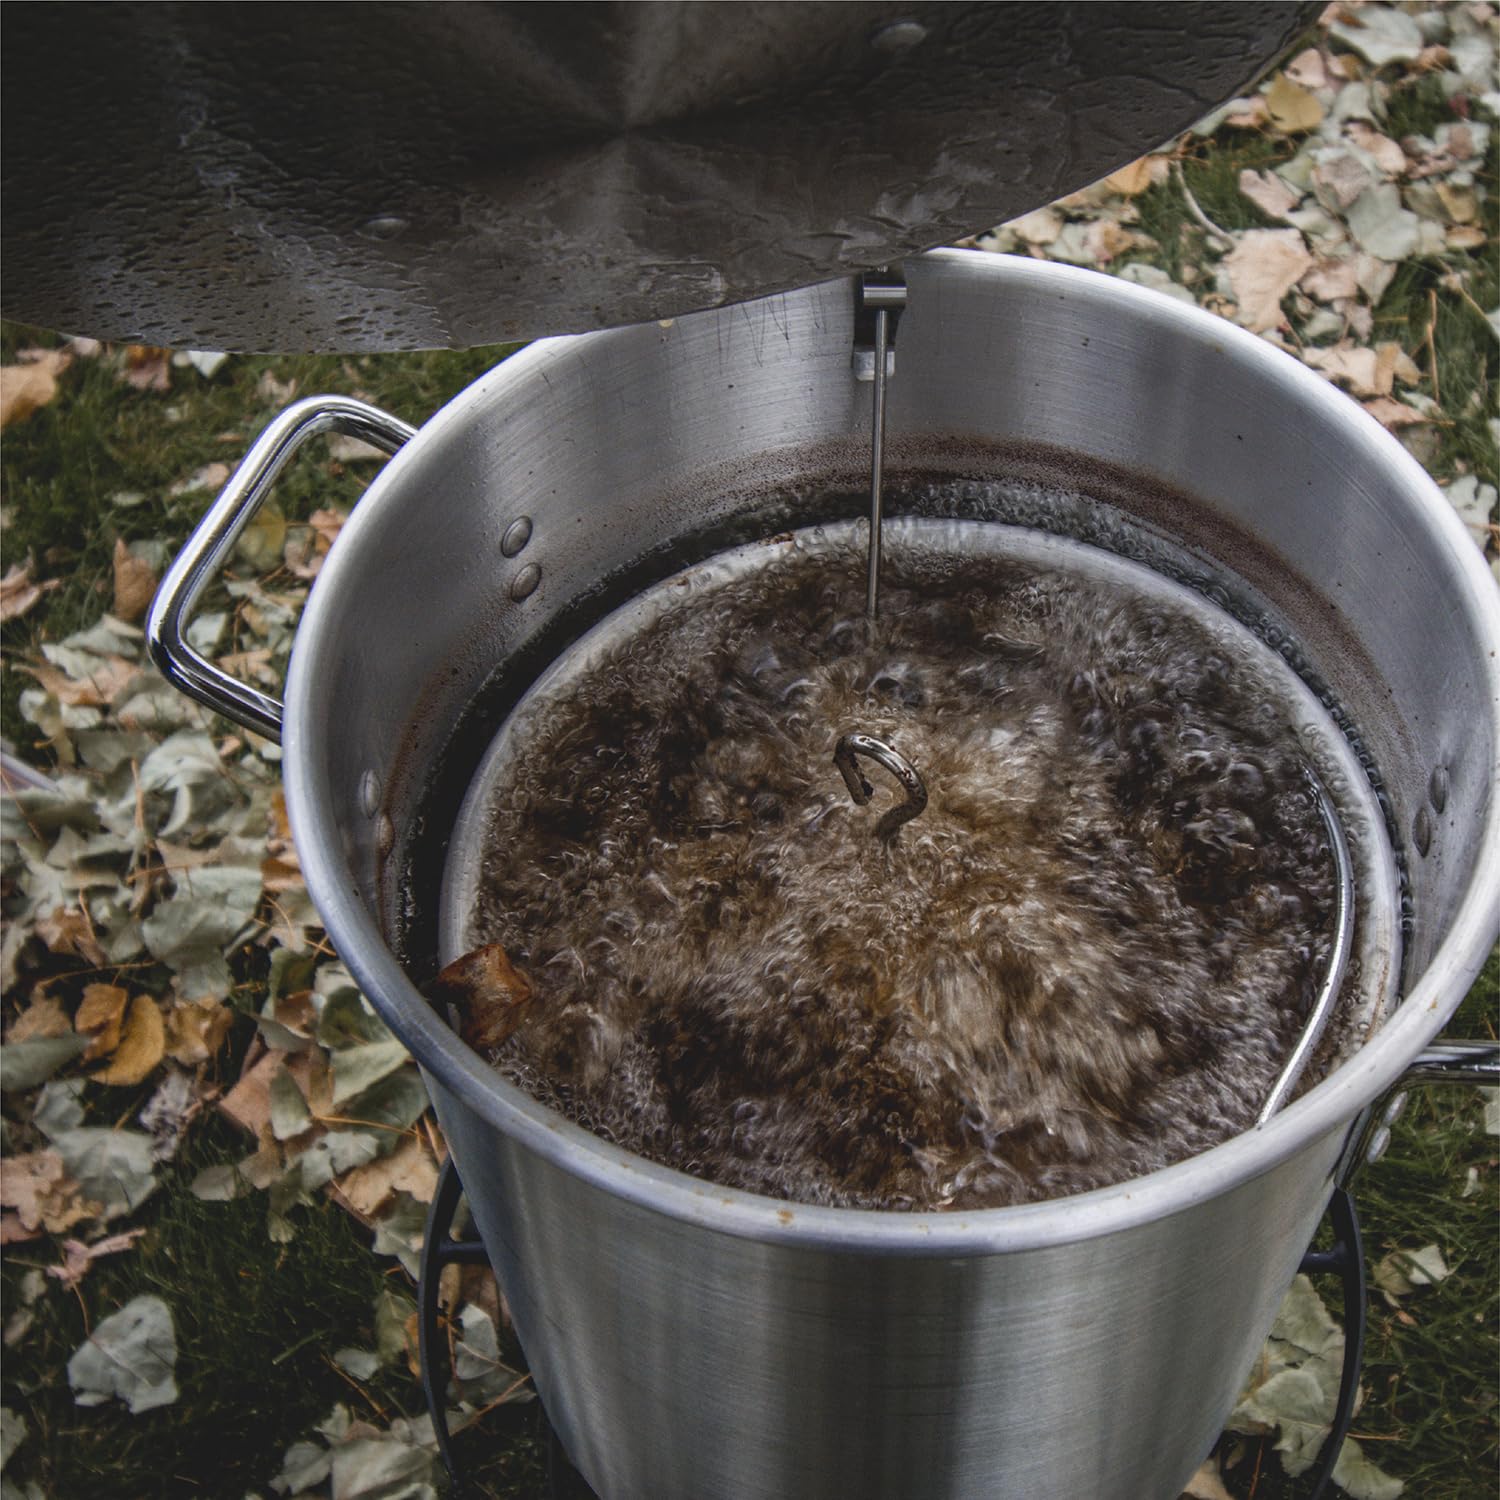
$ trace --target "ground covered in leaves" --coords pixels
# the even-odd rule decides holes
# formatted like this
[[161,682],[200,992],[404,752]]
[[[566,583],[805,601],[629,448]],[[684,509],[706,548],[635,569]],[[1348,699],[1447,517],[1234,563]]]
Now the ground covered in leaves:
[[[118,347],[8,327],[0,344],[4,482],[0,702],[5,737],[0,1182],[5,1344],[0,1450],[4,1495],[432,1496],[441,1481],[414,1371],[412,1266],[443,1148],[415,1069],[328,949],[287,832],[276,747],[214,719],[168,688],[145,661],[139,622],[165,562],[262,424],[299,393],[346,391],[419,422],[507,351],[404,357],[299,359]],[[1283,69],[1186,136],[1091,188],[978,238],[981,247],[1087,264],[1221,313],[1300,357],[1367,407],[1432,473],[1493,563],[1498,551],[1495,390],[1500,332],[1494,5],[1334,6]],[[1359,1181],[1375,1279],[1364,1405],[1338,1478],[1360,1500],[1474,1495],[1496,1460],[1496,1103],[1454,1088],[1415,1101],[1387,1158]],[[336,438],[289,470],[191,629],[193,643],[272,692],[281,680],[302,602],[378,455]],[[1343,1336],[1320,1300],[1336,1290],[1298,1280],[1225,1435],[1189,1493],[1266,1500],[1295,1494],[1330,1414]],[[544,1494],[544,1431],[492,1281],[451,1271],[443,1300],[457,1377],[448,1394],[463,1460],[490,1495]],[[1493,1037],[1500,965],[1492,960],[1454,1029]]]

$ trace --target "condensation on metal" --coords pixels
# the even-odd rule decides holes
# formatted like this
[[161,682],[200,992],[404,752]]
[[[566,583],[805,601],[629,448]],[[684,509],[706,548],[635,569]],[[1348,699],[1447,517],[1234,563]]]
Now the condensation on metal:
[[109,339],[224,350],[361,351],[464,346],[643,322],[727,304],[882,264],[983,230],[1081,187],[1171,138],[1256,77],[1318,13],[1317,3],[958,3],[861,3],[600,5],[206,6],[131,3],[10,7],[0,71],[6,161],[3,306],[7,317]]

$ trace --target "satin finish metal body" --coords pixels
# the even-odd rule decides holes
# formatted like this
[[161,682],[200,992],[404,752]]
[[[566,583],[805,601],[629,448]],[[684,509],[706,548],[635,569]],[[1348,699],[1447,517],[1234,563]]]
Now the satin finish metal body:
[[1379,772],[1410,894],[1402,1006],[1353,1057],[1259,1128],[1147,1178],[1062,1200],[984,1212],[904,1215],[802,1207],[719,1188],[633,1158],[541,1108],[480,1062],[421,998],[387,938],[404,913],[436,898],[407,856],[442,806],[424,791],[431,774],[462,783],[470,739],[463,718],[504,662],[541,665],[629,588],[673,572],[682,540],[751,516],[776,526],[817,518],[828,493],[859,495],[868,479],[870,392],[851,375],[852,288],[840,281],[675,321],[535,344],[475,384],[423,427],[368,490],[329,556],[299,631],[288,681],[284,741],[289,811],[308,883],[339,952],[422,1065],[546,1407],[575,1463],[605,1500],[949,1496],[1174,1498],[1219,1431],[1371,1107],[1396,1084],[1461,999],[1500,927],[1500,815],[1495,796],[1500,724],[1500,595],[1457,517],[1415,462],[1357,406],[1296,362],[1215,317],[1092,272],[955,250],[910,262],[898,377],[889,389],[888,495],[938,472],[980,479],[1028,467],[1101,494],[1238,575],[1267,639],[1296,643],[1333,690]]

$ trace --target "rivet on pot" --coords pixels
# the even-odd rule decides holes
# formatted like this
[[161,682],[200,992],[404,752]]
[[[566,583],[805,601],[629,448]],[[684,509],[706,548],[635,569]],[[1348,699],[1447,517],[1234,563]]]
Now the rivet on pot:
[[501,550],[503,555],[508,558],[514,557],[520,553],[530,540],[534,528],[530,516],[521,516],[510,523],[503,534],[501,542]]
[[1409,1095],[1404,1091],[1395,1095],[1386,1105],[1382,1118],[1385,1125],[1390,1126],[1394,1125],[1404,1113],[1409,1102]]
[[1424,857],[1428,854],[1433,839],[1433,822],[1428,810],[1424,807],[1419,808],[1412,821],[1411,833],[1413,842],[1418,854]]
[[394,846],[394,828],[391,818],[382,812],[376,825],[376,851],[378,859],[385,860],[389,856]]
[[1392,1136],[1389,1127],[1381,1124],[1373,1133],[1366,1148],[1365,1159],[1367,1164],[1374,1164],[1384,1155],[1390,1144]]
[[379,778],[373,769],[366,769],[360,779],[359,786],[359,804],[362,812],[367,818],[375,816],[379,808],[380,792],[380,783]]
[[1450,776],[1447,766],[1439,763],[1433,770],[1429,784],[1429,800],[1434,811],[1440,814],[1445,810],[1450,787]]
[[540,582],[541,570],[535,563],[530,563],[521,568],[512,580],[509,591],[511,599],[518,602],[530,596],[535,590]]

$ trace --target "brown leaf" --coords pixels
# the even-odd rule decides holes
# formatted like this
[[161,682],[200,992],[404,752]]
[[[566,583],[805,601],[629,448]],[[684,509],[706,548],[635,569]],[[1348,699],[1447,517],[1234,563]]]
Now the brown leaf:
[[62,1233],[78,1222],[96,1216],[100,1211],[99,1206],[82,1199],[80,1185],[67,1174],[61,1155],[53,1149],[0,1158],[0,1207],[14,1209],[23,1228],[29,1231],[43,1229],[52,1234]]
[[227,1037],[232,1025],[234,1011],[217,999],[211,997],[192,1000],[176,1000],[166,1018],[166,1053],[176,1061],[187,1066],[195,1066],[206,1061],[218,1051]]
[[261,866],[263,888],[268,892],[273,893],[304,889],[304,878],[294,851],[289,849],[282,854],[265,859]]
[[[248,1134],[264,1140],[270,1140],[270,1085],[293,1055],[279,1049],[272,1048],[266,1050],[251,1067],[244,1071],[235,1086],[219,1101],[217,1109]],[[287,1068],[295,1076],[295,1070]]]
[[76,1239],[65,1240],[63,1244],[64,1259],[62,1263],[46,1267],[47,1274],[57,1279],[67,1288],[75,1287],[95,1259],[127,1250],[147,1232],[144,1226],[109,1236],[87,1245]]
[[40,994],[33,997],[27,1009],[14,1020],[5,1032],[5,1042],[11,1043],[34,1039],[49,1039],[70,1035],[73,1031],[73,1025],[57,998],[47,994]]
[[1104,182],[1114,192],[1128,197],[1139,195],[1153,185],[1166,179],[1171,165],[1166,157],[1150,153],[1106,176]]
[[49,693],[62,703],[74,706],[100,707],[109,704],[142,669],[139,665],[119,656],[107,657],[87,678],[73,678],[57,668],[45,663],[18,663],[18,669],[30,675]]
[[1487,241],[1488,237],[1483,229],[1474,225],[1463,225],[1449,228],[1445,233],[1445,244],[1448,248],[1458,250],[1481,248]]
[[487,1052],[501,1045],[524,1019],[524,1008],[533,995],[531,982],[512,966],[502,945],[490,944],[469,952],[444,968],[428,987],[428,997],[435,1003],[452,1005],[460,1015],[459,1032],[465,1042],[477,1051]]
[[87,914],[81,907],[55,908],[49,915],[38,918],[35,924],[35,931],[52,953],[63,955],[77,955],[96,967],[104,967],[106,959]]
[[57,377],[70,365],[72,356],[66,349],[20,351],[17,358],[26,362],[0,368],[0,429],[28,418],[38,409],[52,401],[57,393]]
[[131,344],[124,351],[125,365],[121,378],[134,389],[164,392],[170,389],[170,350],[162,347]]
[[1239,309],[1238,321],[1253,331],[1260,332],[1275,328],[1283,322],[1281,300],[1313,263],[1300,232],[1294,229],[1276,230],[1247,230],[1224,261]]
[[1105,218],[1091,223],[1085,231],[1084,242],[1095,264],[1106,264],[1139,244],[1142,238],[1113,220]]
[[61,580],[53,579],[38,583],[31,581],[32,562],[29,558],[26,562],[13,565],[0,579],[0,623],[24,616],[48,592],[61,586]]
[[82,1001],[74,1018],[74,1028],[77,1033],[92,1038],[84,1055],[87,1061],[111,1054],[119,1044],[128,1000],[128,993],[121,987],[95,982],[85,988]]
[[408,1134],[391,1154],[354,1168],[337,1179],[337,1186],[352,1209],[365,1219],[373,1219],[396,1191],[406,1191],[419,1202],[430,1203],[436,1190],[438,1170],[419,1134]]
[[1270,121],[1275,128],[1287,134],[1308,132],[1321,124],[1325,114],[1324,106],[1315,95],[1290,79],[1283,72],[1277,74],[1262,92]]
[[165,1028],[160,1010],[152,997],[138,993],[131,1001],[120,1039],[108,1065],[93,1075],[95,1081],[106,1085],[133,1086],[145,1080],[161,1061],[165,1051]]
[[1472,223],[1478,216],[1478,201],[1473,187],[1458,187],[1449,182],[1439,182],[1436,186],[1436,191],[1447,217],[1452,223],[1460,225]]
[[156,589],[157,578],[149,563],[132,553],[122,536],[116,540],[113,558],[114,597],[112,614],[127,622],[134,622],[144,616]]

